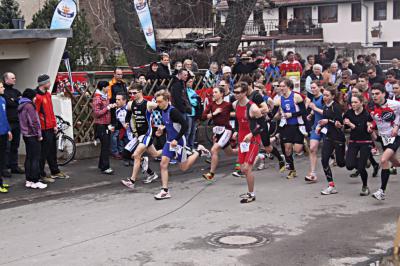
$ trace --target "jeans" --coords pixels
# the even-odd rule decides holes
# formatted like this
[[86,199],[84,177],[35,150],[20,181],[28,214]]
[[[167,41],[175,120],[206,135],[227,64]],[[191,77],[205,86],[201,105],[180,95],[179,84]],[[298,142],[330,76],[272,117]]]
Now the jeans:
[[101,152],[99,158],[98,168],[102,171],[106,170],[111,167],[110,166],[110,158],[109,160],[110,154],[110,142],[111,138],[110,136],[110,132],[107,127],[109,126],[105,125],[97,124],[99,125],[95,125],[95,136],[100,140],[101,146]]
[[196,138],[197,124],[196,118],[193,116],[186,116],[186,120],[188,124],[188,130],[185,136],[187,140],[187,146],[191,148],[194,148],[194,143]]
[[116,129],[111,135],[111,153],[114,154],[121,154],[124,148],[123,142],[119,137],[119,133],[120,131]]
[[55,175],[59,173],[60,173],[60,171],[58,167],[57,158],[57,146],[56,135],[54,131],[54,129],[50,129],[46,130],[42,130],[42,135],[43,139],[41,143],[42,149],[41,147],[40,166],[40,173],[42,177],[46,177],[45,166],[45,165],[47,161],[50,171],[51,175]]
[[8,139],[8,134],[3,134],[5,135],[0,135],[0,185],[1,187],[2,183],[3,185],[1,175],[2,177],[2,172],[5,168],[6,158],[6,150]]
[[41,170],[40,170],[41,148],[41,143],[38,139],[37,137],[23,137],[25,143],[26,149],[26,155],[24,167],[25,167],[25,171],[26,181],[30,181],[35,183],[39,181],[40,175]]
[[13,136],[12,141],[8,141],[7,145],[6,154],[7,152],[6,161],[6,167],[10,169],[16,169],[18,166],[18,151],[20,143],[20,127],[18,122],[16,123],[10,123],[11,131]]

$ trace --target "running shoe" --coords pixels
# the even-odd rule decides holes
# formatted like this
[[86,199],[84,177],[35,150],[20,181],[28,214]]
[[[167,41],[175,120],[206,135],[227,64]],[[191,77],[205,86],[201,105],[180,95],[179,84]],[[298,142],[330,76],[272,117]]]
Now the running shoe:
[[53,179],[52,176],[48,175],[47,176],[41,177],[41,181],[45,183],[54,183],[55,181],[54,177]]
[[257,168],[257,170],[263,170],[265,167],[265,158],[264,156],[259,158],[260,162]]
[[273,154],[269,153],[267,153],[266,152],[265,157],[271,160],[275,159],[274,158]]
[[158,179],[159,176],[155,173],[151,174],[153,175],[146,176],[148,177],[142,182],[146,184],[147,184],[151,183],[157,179]]
[[10,187],[9,184],[4,183],[3,182],[2,187],[9,188]]
[[238,170],[236,171],[235,171],[231,174],[236,177],[244,178],[246,176],[240,171],[242,170]]
[[381,165],[377,164],[373,166],[373,170],[372,177],[377,177],[378,176],[379,168],[380,170],[380,166]]
[[305,181],[309,183],[316,183],[317,181],[317,176],[315,174],[312,174],[305,176]]
[[211,158],[211,154],[209,150],[204,147],[203,145],[199,144],[197,148],[198,153],[199,151],[200,157],[204,157]]
[[293,179],[297,177],[297,174],[296,170],[290,170],[287,176],[287,179]]
[[392,167],[388,170],[390,171],[390,175],[397,175],[397,169],[398,168]]
[[114,172],[115,171],[111,168],[109,168],[101,172],[104,174],[108,175],[112,175]]
[[130,189],[134,189],[135,187],[135,182],[134,184],[129,176],[128,178],[121,180],[121,183]]
[[361,193],[360,191],[360,196],[368,196],[370,194],[370,190],[369,190],[368,186],[362,186]]
[[54,179],[65,179],[70,177],[64,173],[60,171],[60,172],[54,175],[52,175],[50,176]]
[[256,200],[255,194],[254,196],[249,193],[245,193],[247,194],[243,194],[240,196],[242,199],[240,201],[241,204],[248,203],[250,203]]
[[2,186],[0,186],[0,193],[8,193],[9,192],[7,188]]
[[33,183],[32,181],[32,183],[30,187],[30,188],[35,189],[43,189],[47,188],[47,184],[45,184],[39,181],[40,182]]
[[165,189],[161,189],[161,191],[153,197],[157,200],[162,200],[171,198],[171,196],[168,190],[167,192],[165,191],[163,190]]
[[34,183],[30,181],[26,181],[25,186],[27,188],[31,188],[32,185]]
[[338,193],[335,187],[333,186],[328,186],[328,187],[322,190],[321,193],[323,195],[337,194]]
[[378,200],[385,200],[385,193],[382,189],[378,189],[375,193],[372,194],[372,197]]
[[359,172],[356,170],[355,172],[350,174],[349,176],[352,178],[357,178],[359,176]]
[[209,173],[203,174],[203,178],[207,180],[208,181],[212,181],[214,178],[214,174],[210,172]]
[[141,165],[142,173],[146,173],[148,169],[148,165],[149,159],[147,156],[143,156],[145,157],[142,157],[141,161]]
[[286,170],[286,165],[285,161],[281,160],[283,161],[279,161],[279,172],[282,173]]
[[373,156],[377,156],[380,155],[379,150],[377,148],[373,148],[372,147],[371,152]]

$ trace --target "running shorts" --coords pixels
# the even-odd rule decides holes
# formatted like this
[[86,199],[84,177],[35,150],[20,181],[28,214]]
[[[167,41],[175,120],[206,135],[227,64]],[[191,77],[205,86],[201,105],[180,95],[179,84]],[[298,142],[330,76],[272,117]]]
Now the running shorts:
[[304,135],[300,132],[299,127],[299,125],[285,125],[284,127],[280,128],[280,138],[282,143],[302,144],[304,144]]

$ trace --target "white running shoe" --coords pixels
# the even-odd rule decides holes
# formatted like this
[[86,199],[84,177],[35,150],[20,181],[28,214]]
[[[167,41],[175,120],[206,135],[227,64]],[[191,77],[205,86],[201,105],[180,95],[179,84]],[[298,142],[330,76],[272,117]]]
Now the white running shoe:
[[161,191],[153,197],[157,200],[160,200],[167,199],[171,198],[171,196],[168,190],[168,192],[165,192],[162,188]]
[[149,175],[143,182],[143,183],[147,184],[151,183],[157,179],[158,179],[158,176],[155,172],[153,175]]
[[34,182],[28,181],[26,181],[25,186],[27,188],[31,188],[33,183]]
[[135,187],[135,183],[132,182],[129,176],[127,179],[125,179],[121,180],[121,183],[130,189],[134,189]]
[[104,174],[111,175],[114,173],[114,170],[111,168],[109,168],[101,172]]
[[385,193],[382,189],[378,189],[375,193],[372,194],[372,197],[378,200],[385,200]]
[[199,144],[197,148],[198,153],[199,151],[200,157],[204,157],[211,158],[211,154],[209,150],[204,147],[203,145]]
[[337,194],[338,193],[335,187],[331,186],[328,186],[328,187],[322,190],[321,193],[323,195]]
[[43,189],[47,188],[47,184],[45,184],[39,181],[40,182],[32,183],[31,188],[36,189]]
[[142,173],[146,173],[147,169],[148,171],[148,166],[149,158],[147,156],[143,156],[145,157],[142,157],[141,164]]
[[263,170],[265,167],[265,157],[261,158],[260,156],[260,160],[259,158],[260,162],[258,166],[257,169],[258,170]]

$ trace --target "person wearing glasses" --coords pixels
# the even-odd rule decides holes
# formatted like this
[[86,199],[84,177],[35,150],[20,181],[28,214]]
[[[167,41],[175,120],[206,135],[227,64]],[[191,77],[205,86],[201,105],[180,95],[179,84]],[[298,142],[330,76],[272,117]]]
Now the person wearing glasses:
[[385,85],[385,78],[381,75],[377,75],[377,71],[375,67],[376,66],[370,66],[367,68],[367,72],[368,78],[369,86],[372,87],[372,85],[378,83],[384,85]]
[[293,91],[294,86],[292,81],[284,77],[279,83],[279,86],[282,92],[281,96],[276,98],[274,104],[274,108],[272,112],[272,117],[274,117],[280,109],[281,117],[279,125],[280,139],[283,145],[285,158],[289,171],[286,179],[292,179],[298,176],[297,175],[294,165],[293,154],[293,150],[299,154],[303,152],[304,142],[304,136],[306,133],[304,127],[304,122],[303,117],[307,113],[304,101],[301,95]]
[[231,112],[233,111],[231,103],[224,101],[224,96],[225,90],[223,86],[218,87],[213,89],[213,101],[207,106],[202,115],[203,120],[209,119],[213,121],[213,145],[211,149],[211,166],[210,171],[202,176],[207,180],[213,180],[218,164],[219,157],[218,154],[221,149],[225,152],[226,155],[232,155],[237,154],[237,150],[233,150],[230,145],[230,141],[232,136],[233,131],[231,126],[230,121]]
[[194,164],[198,157],[202,157],[205,156],[210,157],[210,153],[203,145],[198,145],[197,150],[192,150],[186,146],[186,142],[185,133],[188,129],[188,125],[185,119],[178,109],[171,105],[170,102],[171,97],[168,91],[162,90],[155,94],[156,103],[162,114],[163,126],[158,128],[156,134],[161,135],[165,129],[167,140],[162,151],[162,158],[160,164],[162,187],[161,191],[153,197],[157,200],[169,199],[171,196],[168,186],[168,181],[169,177],[168,168],[170,160],[175,159],[179,164],[180,169],[183,171],[187,171]]
[[396,157],[397,150],[400,146],[399,128],[400,124],[400,103],[396,101],[387,99],[385,98],[386,92],[384,86],[378,83],[372,85],[371,91],[373,103],[369,107],[370,114],[375,123],[374,127],[370,126],[367,130],[371,133],[375,131],[380,138],[384,151],[381,157],[381,187],[374,193],[371,195],[378,200],[384,200],[387,186],[390,174],[390,163],[395,167],[399,167],[400,163]]
[[233,108],[235,111],[238,124],[238,140],[239,146],[238,155],[238,159],[242,173],[245,175],[248,187],[248,192],[241,195],[241,199],[240,203],[249,203],[255,201],[256,199],[254,188],[254,176],[252,172],[253,165],[258,155],[259,147],[261,144],[261,139],[260,132],[265,129],[260,126],[259,120],[264,118],[261,111],[256,104],[251,101],[247,98],[248,90],[248,83],[240,82],[234,87],[234,92],[236,100],[233,104]]
[[147,174],[147,178],[143,182],[147,184],[155,181],[158,177],[158,175],[148,167],[148,157],[143,157],[143,154],[147,151],[151,156],[155,158],[161,155],[161,151],[156,150],[153,144],[152,112],[153,109],[155,109],[155,105],[145,100],[143,96],[143,86],[139,84],[136,84],[132,87],[131,92],[134,96],[134,100],[129,102],[126,108],[128,112],[125,118],[125,127],[127,130],[127,134],[129,141],[125,147],[123,153],[124,158],[129,159],[134,159],[134,164],[131,177],[129,177],[125,180],[121,180],[122,184],[131,189],[135,189],[135,182],[137,181],[140,169],[142,168],[142,172]]

